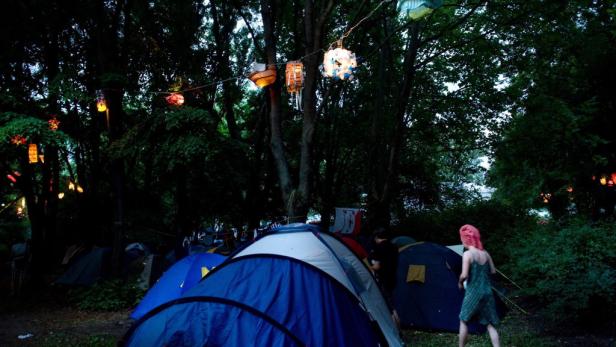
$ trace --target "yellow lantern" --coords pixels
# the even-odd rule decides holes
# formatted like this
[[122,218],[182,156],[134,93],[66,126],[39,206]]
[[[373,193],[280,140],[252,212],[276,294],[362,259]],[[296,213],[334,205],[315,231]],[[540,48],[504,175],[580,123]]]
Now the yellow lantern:
[[58,192],[58,199],[63,199],[65,194],[64,192],[60,192],[59,194]]
[[355,54],[352,52],[343,48],[341,42],[338,42],[338,48],[332,49],[326,52],[323,59],[322,72],[324,76],[338,80],[345,80],[346,79],[351,80],[354,78],[353,74],[357,66],[357,60]]
[[75,190],[75,185],[74,183],[69,181],[68,188],[70,190]]
[[83,193],[84,191],[82,187],[78,185],[77,186],[76,191],[79,193]]
[[248,78],[260,88],[266,87],[272,84],[276,81],[276,69],[275,65],[266,66],[265,64],[254,63],[253,66],[252,71],[249,75]]
[[107,109],[106,101],[103,97],[99,97],[97,100],[97,108],[98,112],[106,112],[108,108]]
[[607,184],[607,180],[606,176],[602,176],[599,181],[601,185],[605,186]]
[[29,163],[37,163],[38,161],[38,152],[37,145],[35,144],[29,144],[28,151],[28,152]]
[[295,104],[297,109],[300,109],[301,94],[303,86],[304,79],[304,75],[303,64],[301,61],[291,61],[286,64],[286,80],[287,90],[290,95],[292,99],[295,99]]

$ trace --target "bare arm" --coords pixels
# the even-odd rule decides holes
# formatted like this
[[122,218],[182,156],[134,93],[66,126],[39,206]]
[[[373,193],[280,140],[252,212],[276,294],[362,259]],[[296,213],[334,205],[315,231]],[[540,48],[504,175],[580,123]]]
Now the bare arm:
[[488,260],[490,264],[491,275],[496,273],[496,269],[492,259],[489,253],[486,250],[487,257],[488,255]]
[[462,271],[459,279],[458,286],[461,290],[463,287],[463,283],[468,277],[469,270],[471,257],[470,252],[466,251],[468,252],[464,252],[462,262]]

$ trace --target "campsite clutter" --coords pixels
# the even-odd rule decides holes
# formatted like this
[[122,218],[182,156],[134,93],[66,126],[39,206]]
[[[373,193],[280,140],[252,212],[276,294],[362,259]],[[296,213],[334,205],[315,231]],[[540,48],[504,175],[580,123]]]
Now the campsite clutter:
[[293,224],[275,228],[231,255],[227,261],[209,273],[201,282],[177,299],[157,307],[139,319],[127,333],[122,342],[128,346],[160,346],[172,344],[176,341],[199,345],[206,341],[215,345],[300,346],[376,346],[381,345],[402,346],[398,330],[371,273],[353,251],[332,234],[322,232],[318,226],[303,224]]

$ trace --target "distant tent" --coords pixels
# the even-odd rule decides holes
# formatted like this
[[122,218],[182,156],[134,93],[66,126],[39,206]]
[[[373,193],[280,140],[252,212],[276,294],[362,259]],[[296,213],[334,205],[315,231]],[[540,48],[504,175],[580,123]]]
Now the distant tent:
[[413,244],[417,242],[414,238],[407,236],[399,236],[394,238],[390,241],[397,247],[400,248],[407,245]]
[[90,286],[100,279],[108,275],[109,269],[109,263],[111,252],[111,248],[103,248],[95,247],[88,253],[79,258],[73,265],[69,267],[63,275],[54,282],[57,284]]
[[464,245],[461,244],[457,245],[451,245],[446,247],[452,250],[461,256],[463,255],[464,249]]
[[[462,260],[461,256],[445,246],[427,242],[422,242],[411,245],[400,252],[397,273],[396,286],[394,290],[394,305],[399,315],[402,326],[420,329],[457,332],[459,328],[459,315],[464,294],[457,286],[459,276],[461,272]],[[471,323],[468,330],[472,333],[477,333],[485,331],[484,327],[475,323]],[[499,311],[499,315],[503,316],[505,312],[505,306],[495,293],[495,297]]]
[[351,234],[355,235],[359,234],[361,228],[361,224],[362,210],[357,208],[335,208],[335,214],[334,225],[330,227],[330,232],[344,234]]
[[162,304],[176,299],[193,287],[210,271],[225,261],[226,257],[217,254],[209,253],[195,253],[182,259],[169,268],[161,277],[157,283],[149,290],[131,315],[131,318],[138,319],[154,308]]
[[272,233],[264,235],[233,255],[232,258],[210,273],[196,286],[178,299],[158,307],[141,318],[127,333],[123,341],[128,346],[196,345],[253,346],[357,346],[402,345],[397,329],[372,276],[367,269],[348,247],[330,234],[320,232],[317,226],[302,224],[279,227]]

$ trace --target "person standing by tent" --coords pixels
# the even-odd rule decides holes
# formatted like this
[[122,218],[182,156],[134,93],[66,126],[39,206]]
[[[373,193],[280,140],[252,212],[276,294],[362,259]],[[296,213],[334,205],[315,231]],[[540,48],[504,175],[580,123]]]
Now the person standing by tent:
[[499,318],[497,314],[496,307],[490,280],[490,275],[495,273],[496,269],[490,255],[483,247],[480,237],[480,232],[476,227],[467,224],[461,227],[459,231],[461,240],[466,250],[463,255],[462,266],[462,272],[459,279],[458,285],[460,289],[466,290],[462,304],[460,315],[459,342],[459,347],[464,347],[468,337],[468,331],[467,322],[473,318],[477,318],[481,324],[486,325],[493,347],[500,347],[499,336],[495,326],[499,325]]
[[370,268],[375,273],[376,277],[386,301],[392,312],[392,317],[398,326],[399,324],[399,319],[393,304],[393,292],[396,281],[396,275],[398,260],[398,248],[390,242],[390,238],[388,232],[383,228],[378,228],[373,235],[374,245],[371,256]]

